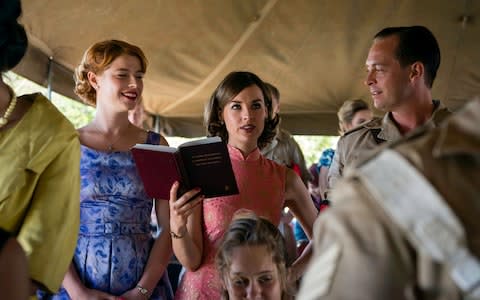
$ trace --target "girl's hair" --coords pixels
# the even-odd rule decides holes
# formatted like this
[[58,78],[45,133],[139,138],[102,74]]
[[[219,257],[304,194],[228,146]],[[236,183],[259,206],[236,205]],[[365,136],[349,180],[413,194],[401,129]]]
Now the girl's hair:
[[368,110],[370,109],[367,103],[361,99],[356,99],[350,100],[345,101],[338,111],[337,114],[339,121],[339,132],[342,136],[345,133],[347,124],[351,124],[355,115],[359,111],[364,110]]
[[272,117],[272,102],[270,93],[262,80],[256,75],[250,72],[240,72],[236,71],[227,75],[214,91],[205,109],[204,120],[208,136],[220,136],[224,141],[228,141],[228,133],[225,125],[220,117],[225,105],[241,92],[244,89],[250,86],[255,85],[261,89],[267,110],[267,117],[265,120],[265,125],[262,133],[257,142],[259,148],[261,149],[267,145],[275,137],[278,123],[279,123],[279,116]]
[[[284,239],[278,228],[265,218],[259,217],[254,213],[247,210],[240,210],[234,215],[233,219],[225,233],[215,258],[216,266],[222,281],[226,283],[232,261],[231,260],[233,250],[238,247],[243,246],[265,246],[271,255],[279,273],[279,279],[282,290],[283,299],[291,292],[287,285],[287,261],[288,256]],[[224,289],[222,292],[222,299],[229,299],[228,292]]]
[[100,74],[109,67],[112,62],[118,57],[122,55],[128,55],[137,57],[140,62],[142,72],[145,73],[147,68],[147,60],[142,50],[136,46],[120,40],[108,40],[96,43],[88,48],[85,53],[80,64],[75,70],[74,78],[75,82],[74,92],[85,102],[92,105],[96,105],[96,90],[91,85],[87,76],[88,72],[92,72],[96,74]]
[[28,44],[28,39],[24,27],[17,22],[17,18],[22,14],[21,4],[19,0],[2,0],[0,3],[0,72],[5,72],[15,67],[20,62],[26,51]]

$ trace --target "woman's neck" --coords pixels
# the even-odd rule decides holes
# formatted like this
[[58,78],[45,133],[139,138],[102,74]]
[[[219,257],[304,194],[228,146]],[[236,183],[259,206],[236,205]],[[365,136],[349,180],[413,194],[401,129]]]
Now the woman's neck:
[[91,123],[98,130],[104,133],[117,135],[117,133],[122,132],[129,129],[130,125],[131,125],[128,119],[128,112],[116,112],[112,113],[103,111],[98,108],[95,116]]
[[239,150],[244,158],[245,158],[251,153],[258,147],[255,143],[255,145],[246,145],[234,144],[229,142],[228,144],[233,147]]

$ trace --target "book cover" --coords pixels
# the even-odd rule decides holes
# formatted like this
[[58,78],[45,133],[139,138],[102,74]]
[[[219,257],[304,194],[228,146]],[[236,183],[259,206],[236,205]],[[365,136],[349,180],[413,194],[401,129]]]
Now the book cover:
[[188,142],[181,145],[176,149],[172,147],[158,145],[138,144],[133,147],[131,151],[141,178],[144,184],[146,192],[150,197],[168,200],[170,189],[173,183],[178,180],[181,184],[179,192],[180,195],[189,190],[195,187],[201,187],[201,193],[208,198],[238,194],[238,189],[232,167],[226,144],[218,137],[212,137]]

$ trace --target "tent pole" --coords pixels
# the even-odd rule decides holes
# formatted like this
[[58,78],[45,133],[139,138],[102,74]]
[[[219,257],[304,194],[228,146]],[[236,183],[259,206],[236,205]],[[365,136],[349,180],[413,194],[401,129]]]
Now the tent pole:
[[160,119],[158,115],[154,115],[153,128],[154,126],[154,132],[160,133]]
[[51,55],[49,58],[47,70],[47,97],[51,102],[52,98],[52,76],[53,62],[53,58]]

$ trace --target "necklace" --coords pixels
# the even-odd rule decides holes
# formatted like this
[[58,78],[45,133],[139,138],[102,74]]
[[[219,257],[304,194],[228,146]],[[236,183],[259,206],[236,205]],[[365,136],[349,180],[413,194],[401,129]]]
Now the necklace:
[[15,95],[13,95],[8,107],[7,108],[3,116],[1,117],[0,118],[0,129],[8,123],[8,119],[15,108],[15,107],[17,103],[17,99]]
[[[122,135],[120,133],[113,141],[109,141],[106,139],[103,140],[107,143],[107,149],[108,151],[112,151],[114,150],[114,146],[118,141]],[[96,131],[101,134],[106,135],[106,133],[100,130],[98,126],[94,123],[92,121],[93,126],[94,126]]]

